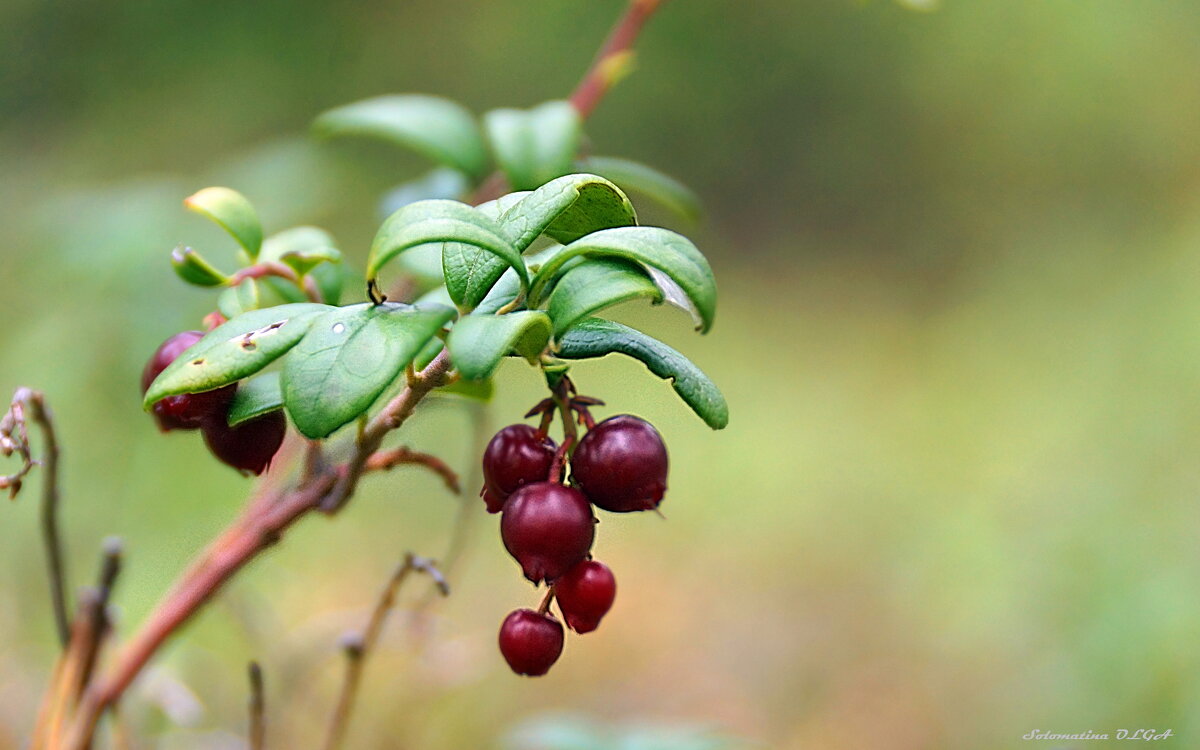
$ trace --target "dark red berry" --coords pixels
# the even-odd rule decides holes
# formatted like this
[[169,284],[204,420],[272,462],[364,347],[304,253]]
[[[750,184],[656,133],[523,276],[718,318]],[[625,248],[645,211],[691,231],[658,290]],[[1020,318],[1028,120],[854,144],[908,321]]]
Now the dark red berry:
[[555,582],[555,596],[568,626],[580,634],[595,630],[614,602],[616,591],[616,581],[610,569],[602,563],[594,560],[585,560],[575,566]]
[[555,454],[556,446],[553,440],[526,424],[514,424],[500,430],[489,442],[482,459],[485,484],[485,500],[489,512],[498,512],[509,495],[524,485],[547,480]]
[[512,495],[505,503],[500,526],[504,546],[520,564],[526,578],[535,583],[558,578],[587,556],[594,538],[594,520],[588,500],[577,489],[550,482],[540,482],[524,486]]
[[492,493],[492,491],[485,486],[480,494],[484,501],[486,508],[489,513],[498,513],[502,511],[505,502],[507,498],[498,496]]
[[521,609],[512,612],[506,617],[499,630],[499,648],[506,661],[516,674],[530,676],[540,676],[545,674],[560,656],[564,643],[564,631],[560,622],[548,616],[529,609]]
[[659,433],[646,421],[632,415],[617,415],[597,424],[581,440],[571,460],[572,476],[589,500],[600,508],[616,513],[656,509],[665,494],[668,465],[667,450]]
[[[200,428],[207,418],[225,413],[236,389],[236,383],[222,388],[201,393],[176,395],[167,397],[155,403],[151,410],[162,432],[178,429],[187,430]],[[141,376],[141,389],[143,396],[158,375],[184,351],[202,338],[204,334],[200,331],[185,331],[172,336],[162,343],[147,363]]]
[[211,452],[221,461],[244,473],[259,475],[265,470],[282,443],[286,430],[286,419],[281,409],[241,423],[235,427],[229,426],[224,415],[206,420],[203,425],[204,439]]

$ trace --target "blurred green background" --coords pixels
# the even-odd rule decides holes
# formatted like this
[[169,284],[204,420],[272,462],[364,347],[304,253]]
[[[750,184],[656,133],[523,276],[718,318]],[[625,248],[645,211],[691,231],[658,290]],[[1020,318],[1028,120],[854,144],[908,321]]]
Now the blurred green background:
[[[495,628],[508,610],[536,603],[477,499],[452,497],[435,479],[411,468],[376,477],[337,521],[310,520],[245,574],[174,643],[125,703],[143,748],[242,747],[246,659],[260,659],[266,672],[273,747],[310,747],[323,725],[340,672],[339,635],[358,626],[403,550],[444,557],[461,501],[469,504],[469,546],[452,573],[453,597],[427,606],[424,582],[410,588],[368,672],[351,748],[534,748],[529,721],[614,733],[646,724],[714,739],[735,736],[752,748],[1017,748],[1026,732],[1172,728],[1175,747],[1200,744],[1200,462],[1200,86],[1200,6],[1190,0],[945,2],[926,13],[888,1],[674,0],[644,32],[635,74],[612,92],[586,127],[597,151],[643,159],[690,183],[708,204],[707,222],[692,228],[646,208],[643,217],[687,232],[711,258],[723,293],[715,331],[694,337],[685,316],[630,308],[620,314],[683,349],[723,387],[732,407],[730,428],[713,434],[636,362],[611,359],[575,368],[581,390],[656,422],[673,452],[667,520],[605,516],[596,550],[621,581],[617,605],[598,633],[569,639],[563,659],[544,680],[513,678],[494,649]],[[73,586],[91,580],[103,535],[124,537],[129,561],[119,587],[120,633],[129,633],[189,557],[234,514],[251,484],[209,459],[196,435],[160,436],[139,408],[136,381],[145,358],[168,333],[196,326],[213,299],[175,279],[166,256],[181,241],[225,261],[233,243],[179,203],[198,187],[227,183],[255,201],[270,232],[299,222],[325,225],[360,264],[379,221],[377,197],[425,165],[384,146],[311,143],[305,129],[320,110],[380,92],[444,93],[478,111],[565,96],[622,7],[617,1],[447,3],[430,0],[266,0],[250,3],[3,0],[0,16],[0,390],[30,384],[48,392],[65,444],[65,514]],[[32,483],[18,502],[0,508],[0,747],[22,746],[54,654]],[[466,472],[476,459],[469,408],[448,400],[423,407],[403,439]],[[532,369],[508,363],[489,420],[507,425],[542,395]]]

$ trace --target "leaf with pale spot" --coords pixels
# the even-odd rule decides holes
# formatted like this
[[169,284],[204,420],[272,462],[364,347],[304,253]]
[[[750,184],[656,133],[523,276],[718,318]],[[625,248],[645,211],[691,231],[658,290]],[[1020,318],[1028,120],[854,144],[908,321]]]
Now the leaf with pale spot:
[[456,314],[453,308],[437,305],[421,306],[386,303],[380,305],[362,304],[335,309],[318,318],[285,361],[281,381],[286,409],[300,432],[311,439],[324,438],[367,411],[419,352]]
[[186,350],[158,376],[147,391],[143,404],[145,408],[168,396],[213,390],[254,374],[288,351],[304,336],[313,320],[333,308],[315,303],[295,303],[247,312],[220,325]]

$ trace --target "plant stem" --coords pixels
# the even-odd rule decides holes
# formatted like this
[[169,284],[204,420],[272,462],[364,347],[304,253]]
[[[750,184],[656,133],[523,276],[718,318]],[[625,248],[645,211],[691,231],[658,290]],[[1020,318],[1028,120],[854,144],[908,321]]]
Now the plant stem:
[[[33,465],[40,464],[44,470],[40,510],[40,524],[45,550],[51,601],[57,633],[62,647],[66,646],[71,637],[71,625],[65,590],[64,554],[58,521],[58,510],[60,502],[59,481],[59,462],[60,452],[51,411],[46,405],[43,392],[21,387],[14,394],[9,412],[5,417],[6,429],[17,429],[17,441],[8,443],[24,457],[25,465],[20,473],[9,478],[14,496],[19,487],[21,479]],[[26,424],[31,421],[38,426],[43,436],[42,456],[37,462],[32,459],[26,433]]]
[[551,584],[539,605],[536,612],[543,615],[547,614],[556,594],[555,588],[553,584]]
[[[117,657],[108,672],[85,692],[64,744],[50,743],[51,750],[87,750],[103,711],[114,706],[156,651],[211,599],[229,579],[265,549],[277,542],[291,525],[314,510],[335,514],[352,495],[372,456],[378,450],[385,436],[403,423],[426,395],[445,381],[452,365],[445,349],[413,381],[361,430],[352,456],[340,466],[305,476],[300,485],[284,493],[262,493],[192,564]],[[643,26],[664,0],[631,0],[624,16],[613,29],[595,61],[569,99],[583,118],[588,117],[616,79],[614,61],[628,54]],[[64,613],[59,623],[66,622],[66,609],[62,591],[62,558],[56,523],[57,493],[57,449],[51,426],[47,433],[48,455],[48,502],[43,503],[46,533],[51,559],[51,574],[56,593],[56,612]],[[492,175],[475,194],[475,204],[500,196],[506,186],[502,176]],[[566,399],[558,403],[567,435],[576,434]]]
[[381,593],[364,631],[345,642],[346,672],[341,691],[327,733],[324,750],[336,750],[341,744],[356,701],[366,659],[379,639],[388,614],[392,608],[399,589],[413,571],[422,571],[432,577],[442,595],[448,595],[449,589],[445,579],[430,560],[407,553],[403,562],[396,570]]
[[265,705],[263,675],[260,665],[254,661],[250,661],[248,668],[250,687],[249,712],[249,750],[262,750],[265,746]]
[[[630,0],[625,12],[610,32],[591,65],[568,99],[582,119],[586,120],[611,88],[628,70],[628,64],[632,58],[632,48],[647,21],[666,0]],[[476,205],[498,198],[509,190],[509,183],[502,172],[495,172],[484,180],[475,190],[468,200],[471,204]]]
[[388,433],[402,424],[426,395],[443,382],[450,367],[449,355],[444,350],[365,427],[350,458],[346,463],[313,476],[299,486],[281,494],[264,494],[252,501],[246,509],[201,555],[183,575],[117,657],[108,673],[86,694],[64,747],[68,750],[82,750],[86,747],[104,710],[115,703],[165,641],[176,632],[235,574],[260,553],[277,542],[291,525],[313,511],[336,512],[353,493],[370,457]]
[[587,118],[607,92],[626,72],[633,46],[644,25],[665,0],[631,0],[625,13],[613,28],[587,72],[568,99],[583,119]]
[[375,471],[386,471],[400,465],[418,465],[426,467],[438,475],[452,493],[461,494],[461,486],[457,474],[444,461],[433,455],[413,450],[405,446],[400,446],[386,451],[379,451],[369,456],[364,470],[368,472]]
[[564,375],[558,381],[552,390],[552,397],[558,409],[563,427],[564,433],[563,446],[567,446],[568,455],[572,455],[577,438],[577,429],[571,407],[571,390],[572,386],[569,378]]

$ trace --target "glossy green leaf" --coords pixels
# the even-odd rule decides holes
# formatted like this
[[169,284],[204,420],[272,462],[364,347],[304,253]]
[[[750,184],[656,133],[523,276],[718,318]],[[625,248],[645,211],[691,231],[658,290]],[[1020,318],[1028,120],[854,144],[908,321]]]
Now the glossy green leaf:
[[[459,378],[448,385],[438,388],[435,393],[441,395],[451,395],[464,397],[485,402],[490,401],[494,394],[494,383],[493,379],[477,380],[470,380]],[[430,340],[414,360],[414,367],[418,370],[422,370],[444,350],[444,343],[440,340],[436,338]]]
[[303,277],[320,263],[341,263],[342,255],[329,233],[316,227],[306,226],[299,226],[276,233],[265,240],[259,258],[260,262],[272,261],[282,263],[290,267]]
[[315,318],[330,310],[328,306],[310,303],[296,303],[247,312],[220,325],[187,350],[161,373],[147,391],[144,401],[145,408],[167,396],[211,390],[252,375],[286,352],[302,338]]
[[[524,289],[528,284],[528,276],[522,257],[493,219],[466,204],[444,200],[430,200],[410,204],[386,219],[373,243],[368,261],[368,278],[374,278],[385,263],[406,250],[429,243],[451,243],[470,246],[494,255],[516,271]],[[474,265],[458,262],[467,256],[450,254],[449,261],[444,251],[443,261],[447,290],[458,305],[474,297],[483,298],[478,292],[480,280]]]
[[601,175],[627,190],[642,194],[655,201],[689,221],[698,221],[703,211],[699,197],[683,183],[647,165],[637,162],[614,157],[590,156],[575,161],[575,168]]
[[307,295],[292,282],[276,277],[264,277],[259,279],[261,296],[265,303],[260,306],[266,307],[279,304],[305,302],[310,301]]
[[697,329],[703,332],[711,328],[716,308],[716,289],[715,280],[708,262],[689,240],[678,234],[664,229],[652,227],[622,227],[595,232],[568,245],[541,266],[532,283],[529,294],[531,306],[536,306],[540,301],[547,285],[564,264],[578,257],[617,257],[662,272],[676,285],[681,293],[668,295],[670,300],[689,307],[697,320]]
[[239,384],[229,408],[227,419],[229,426],[236,426],[241,423],[279,409],[283,407],[283,400],[279,372],[267,372]]
[[578,111],[567,101],[550,101],[528,110],[510,109],[496,109],[484,114],[485,132],[497,161],[514,190],[530,190],[569,172],[578,149],[581,136],[581,122]]
[[335,305],[339,303],[348,272],[344,264],[338,263],[320,264],[308,274],[314,281],[321,296],[321,300],[328,304]]
[[413,364],[416,370],[422,370],[427,366],[441,353],[444,348],[444,342],[439,338],[432,338],[427,342],[413,359]]
[[598,357],[615,352],[639,359],[657,376],[672,380],[672,386],[686,404],[713,429],[723,429],[728,423],[728,406],[721,392],[701,370],[679,352],[660,341],[622,324],[596,318],[590,318],[579,322],[557,340],[557,356],[574,360]]
[[464,243],[448,242],[442,245],[442,268],[447,289],[455,303],[469,310],[475,308],[488,294],[498,280],[510,267],[506,261],[493,254]]
[[453,364],[464,379],[481,380],[491,377],[504,357],[514,352],[531,361],[536,360],[548,343],[552,328],[550,320],[545,313],[538,311],[522,311],[499,315],[471,315],[460,318],[451,329],[447,342]]
[[257,213],[253,206],[241,193],[225,187],[210,187],[201,190],[184,200],[184,205],[189,209],[207,217],[223,227],[241,246],[249,255],[251,259],[257,258],[263,241],[263,230]]
[[[514,271],[510,269],[505,271],[489,293],[479,304],[475,310],[475,314],[490,314],[515,301],[521,292],[520,283]],[[526,257],[529,268],[533,270],[545,263],[556,254],[563,250],[563,246],[555,245]],[[557,277],[549,280],[543,291],[548,294],[552,289]],[[563,268],[570,268],[569,263]]]
[[321,263],[341,263],[342,255],[335,247],[315,248],[310,251],[291,251],[284,254],[282,260],[300,276],[306,275]]
[[636,212],[626,196],[617,186],[605,179],[591,174],[573,174],[555,179],[526,195],[501,216],[499,222],[518,249],[524,251],[542,232],[561,243],[569,243],[598,230],[637,224]]
[[331,249],[336,249],[336,244],[332,236],[325,230],[311,226],[297,226],[273,234],[264,241],[260,255],[260,260],[266,262],[272,261],[282,262],[287,254],[322,254]]
[[381,96],[353,103],[322,113],[314,123],[314,131],[321,137],[336,137],[352,135],[375,137],[407,147],[434,161],[451,166],[480,179],[487,174],[489,162],[486,146],[474,115],[458,103],[436,96],[410,94]]
[[245,313],[260,308],[261,294],[258,280],[251,278],[246,278],[235,286],[224,290],[217,298],[217,309],[225,318],[230,319],[237,317]]
[[663,293],[639,266],[628,262],[614,259],[586,261],[571,269],[559,280],[549,298],[548,313],[553,321],[555,337],[559,336],[580,320],[604,308],[638,298],[647,298],[657,304],[663,300]]
[[173,269],[184,281],[197,286],[206,287],[222,286],[228,282],[228,277],[216,268],[192,248],[181,246],[174,249],[171,254],[171,261]]
[[[485,298],[499,279],[510,267],[507,262],[491,253],[463,243],[448,243],[440,245],[438,273],[439,283],[450,278],[466,279],[461,294],[461,304],[468,309],[473,309]],[[497,199],[478,205],[474,209],[497,221],[503,213],[518,203],[528,192],[510,193]],[[429,245],[412,249],[411,253],[424,252]],[[515,246],[519,253],[524,250],[524,246]],[[513,238],[510,232],[507,237]]]
[[319,317],[284,362],[281,381],[287,411],[302,434],[313,439],[324,438],[364,413],[389,386],[429,340],[456,315],[454,308],[385,303],[380,305],[362,304],[335,309]]

